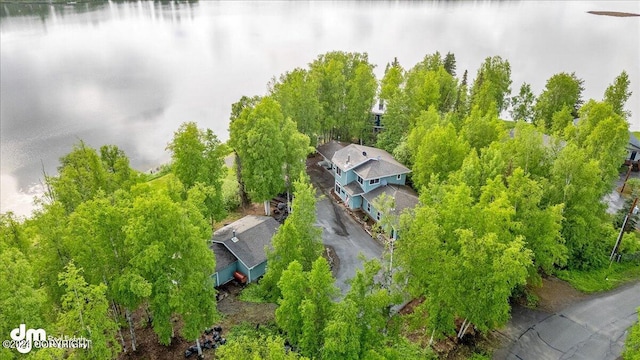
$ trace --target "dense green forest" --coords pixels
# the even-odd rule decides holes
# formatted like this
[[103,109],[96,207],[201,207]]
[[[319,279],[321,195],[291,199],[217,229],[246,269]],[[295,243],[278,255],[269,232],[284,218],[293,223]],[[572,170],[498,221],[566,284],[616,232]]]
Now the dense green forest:
[[[0,216],[0,284],[0,333],[7,334],[21,323],[53,333],[83,336],[93,341],[91,350],[33,349],[30,358],[111,358],[137,349],[132,313],[142,309],[160,344],[168,345],[176,335],[195,342],[203,330],[219,319],[211,277],[216,263],[208,245],[214,225],[240,205],[263,202],[267,214],[269,199],[284,192],[293,194],[292,211],[273,239],[268,270],[256,293],[260,299],[278,304],[272,329],[241,332],[215,353],[221,358],[423,359],[434,355],[404,337],[405,329],[419,329],[428,343],[444,337],[461,337],[472,328],[481,334],[507,323],[512,299],[541,283],[542,276],[605,269],[618,231],[601,198],[612,191],[627,150],[628,127],[625,103],[630,96],[628,75],[623,70],[599,100],[582,100],[583,82],[575,73],[554,74],[537,97],[526,82],[512,95],[510,63],[498,56],[486,58],[471,81],[466,70],[459,76],[454,54],[430,54],[407,71],[396,59],[387,65],[382,79],[376,79],[366,53],[330,52],[319,56],[305,68],[294,69],[270,81],[267,94],[242,98],[231,106],[229,143],[223,145],[212,132],[184,122],[167,145],[173,161],[163,169],[161,183],[132,169],[124,152],[112,144],[94,149],[81,142],[59,161],[58,175],[45,177],[47,191],[30,219],[21,219],[8,212]],[[315,191],[305,173],[305,160],[315,145],[333,139],[362,143],[386,149],[412,170],[410,182],[420,196],[419,206],[397,218],[386,212],[381,220],[399,228],[400,237],[384,256],[396,255],[393,269],[373,259],[357,273],[346,296],[338,295],[327,261],[320,256],[323,249],[315,216]],[[373,129],[370,112],[377,98],[387,107],[380,132]],[[640,245],[634,230],[624,236],[619,253],[638,254]],[[421,300],[411,316],[400,317],[392,308],[412,299]],[[233,151],[236,168],[227,170],[222,158]],[[0,359],[16,358],[16,350],[0,349]],[[513,122],[500,118],[508,112]]]

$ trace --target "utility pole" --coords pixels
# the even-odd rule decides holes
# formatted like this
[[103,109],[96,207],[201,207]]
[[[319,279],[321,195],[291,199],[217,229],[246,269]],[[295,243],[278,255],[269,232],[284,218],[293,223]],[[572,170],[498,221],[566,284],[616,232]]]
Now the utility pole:
[[633,166],[631,165],[629,165],[627,173],[625,179],[623,183],[623,185],[620,191],[621,195],[623,193],[626,186],[627,181],[629,178]]
[[636,210],[635,210],[638,199],[638,197],[636,197],[633,202],[632,205],[629,210],[624,219],[620,232],[618,236],[615,244],[610,255],[610,262],[613,262],[613,260],[619,247],[627,223],[632,214],[636,214]]

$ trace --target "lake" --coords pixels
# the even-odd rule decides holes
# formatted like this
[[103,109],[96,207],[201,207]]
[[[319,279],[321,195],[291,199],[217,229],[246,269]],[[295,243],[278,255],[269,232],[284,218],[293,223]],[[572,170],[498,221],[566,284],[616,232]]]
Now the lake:
[[213,130],[223,141],[228,139],[228,121],[231,105],[243,95],[263,95],[271,78],[296,67],[304,67],[320,53],[335,50],[367,52],[372,63],[377,64],[376,73],[381,78],[386,64],[396,57],[405,68],[410,68],[429,52],[455,53],[459,76],[467,69],[471,81],[484,58],[498,54],[510,61],[514,94],[525,80],[537,96],[550,76],[561,71],[574,72],[584,80],[584,98],[602,99],[604,90],[623,69],[629,73],[633,94],[626,107],[632,111],[631,128],[640,130],[640,18],[599,16],[586,13],[592,9],[640,13],[639,2],[461,2],[276,2],[111,2],[66,5],[0,3],[0,212],[11,211],[21,215],[30,214],[34,195],[42,194],[42,173],[55,174],[59,158],[81,139],[93,147],[113,143],[126,151],[134,168],[145,171],[169,160],[166,145],[181,122],[192,121]]

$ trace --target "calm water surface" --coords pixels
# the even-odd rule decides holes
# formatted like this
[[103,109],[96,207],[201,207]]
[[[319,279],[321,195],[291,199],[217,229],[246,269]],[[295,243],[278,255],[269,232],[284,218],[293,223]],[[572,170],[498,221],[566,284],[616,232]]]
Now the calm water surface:
[[465,2],[461,4],[444,3],[320,2],[290,3],[197,1],[193,2],[139,2],[63,5],[22,5],[0,4],[0,189],[0,210],[26,214],[31,212],[33,196],[41,193],[42,167],[54,175],[59,159],[81,138],[90,145],[115,144],[127,151],[134,167],[144,171],[168,160],[165,146],[181,122],[192,121],[214,130],[222,140],[226,140],[230,105],[244,95],[265,94],[267,82],[274,76],[311,62],[318,54],[333,50],[368,52],[380,78],[386,63],[396,58],[408,69],[428,53],[452,51],[456,55],[458,74],[469,70],[471,80],[484,57],[498,55],[511,61],[514,93],[523,81],[530,82],[536,95],[550,76],[561,71],[574,72],[585,81],[585,98],[601,99],[605,88],[624,68],[629,73],[634,93],[627,106],[633,113],[631,128],[640,129],[640,18],[616,18],[586,14],[587,10],[613,10],[640,13],[639,2],[526,2],[505,4]]

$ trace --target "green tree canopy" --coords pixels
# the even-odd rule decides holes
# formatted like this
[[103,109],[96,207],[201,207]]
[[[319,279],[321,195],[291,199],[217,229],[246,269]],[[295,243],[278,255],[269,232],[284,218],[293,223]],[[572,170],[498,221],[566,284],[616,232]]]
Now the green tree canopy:
[[227,152],[226,147],[220,143],[215,134],[209,129],[205,130],[199,129],[193,121],[182,124],[167,147],[172,155],[172,171],[188,191],[201,183],[197,190],[202,207],[202,214],[213,221],[222,219],[225,215],[222,196],[222,180],[225,175],[224,157]]
[[387,64],[384,75],[381,81],[380,90],[380,94],[379,98],[387,102],[393,98],[400,93],[404,80],[405,71],[404,70],[395,57],[393,62]]
[[534,112],[533,108],[535,100],[535,97],[531,89],[531,85],[525,82],[521,86],[518,95],[514,96],[511,100],[511,110],[510,114],[513,120],[516,121],[532,122],[534,117]]
[[535,115],[534,120],[536,124],[543,124],[546,129],[553,129],[553,114],[562,110],[563,106],[568,106],[571,110],[571,114],[575,119],[578,115],[578,111],[583,102],[582,98],[583,84],[583,80],[578,78],[574,73],[569,74],[563,72],[554,75],[547,80],[545,88],[536,101],[534,108]]
[[109,315],[109,304],[105,294],[107,289],[106,284],[94,285],[88,285],[82,275],[82,268],[78,268],[71,262],[65,267],[66,271],[59,275],[59,283],[67,290],[61,299],[62,305],[62,311],[59,315],[58,326],[62,332],[80,337],[84,337],[91,340],[91,347],[87,349],[81,349],[74,352],[73,358],[82,359],[88,358],[97,359],[115,358],[121,350],[119,344],[116,339],[117,325]]
[[361,138],[367,128],[371,108],[374,103],[374,98],[377,88],[377,81],[373,72],[374,65],[370,64],[366,53],[350,53],[338,51],[332,51],[318,56],[310,65],[310,74],[318,86],[318,97],[322,110],[320,129],[326,139],[339,137],[343,140]]
[[314,145],[320,132],[322,108],[318,96],[318,88],[317,79],[307,70],[297,68],[282,75],[271,87],[271,94],[280,105],[284,117],[292,119],[296,125],[298,130],[309,137]]
[[190,339],[195,339],[196,329],[200,330],[215,320],[215,295],[210,276],[215,272],[215,261],[212,253],[206,244],[212,233],[199,211],[187,202],[181,203],[174,202],[166,193],[142,195],[134,200],[128,223],[125,227],[126,238],[125,245],[128,253],[132,279],[140,277],[152,286],[149,302],[150,309],[153,315],[153,328],[162,344],[168,344],[174,332],[171,316],[175,314],[180,315],[184,321],[183,334]]
[[493,56],[485,59],[478,70],[475,80],[471,89],[471,101],[472,107],[477,105],[483,114],[490,111],[495,111],[499,114],[507,108],[509,96],[511,92],[511,70],[509,62],[503,59],[499,56]]
[[[289,118],[285,119],[280,109],[280,105],[272,97],[265,97],[253,108],[245,108],[239,117],[230,124],[230,145],[234,148],[242,163],[240,170],[245,189],[253,201],[265,202],[284,190],[286,185],[285,178],[290,182],[295,181],[304,167],[306,155],[312,150],[309,145],[309,138],[297,131],[294,123]],[[268,213],[266,207],[264,212]]]
[[623,70],[620,75],[615,78],[613,83],[609,85],[605,91],[604,101],[612,106],[614,112],[624,118],[628,120],[631,116],[631,112],[624,109],[626,102],[633,93],[629,90],[630,84],[627,72]]
[[303,271],[309,271],[314,261],[322,254],[323,248],[321,240],[321,229],[315,226],[316,220],[316,206],[315,189],[302,174],[299,180],[294,183],[295,190],[291,213],[272,239],[273,249],[267,249],[268,270],[261,282],[262,289],[267,298],[276,301],[280,296],[280,292],[277,286],[283,272],[292,261],[297,261],[302,265]]

